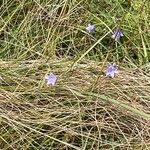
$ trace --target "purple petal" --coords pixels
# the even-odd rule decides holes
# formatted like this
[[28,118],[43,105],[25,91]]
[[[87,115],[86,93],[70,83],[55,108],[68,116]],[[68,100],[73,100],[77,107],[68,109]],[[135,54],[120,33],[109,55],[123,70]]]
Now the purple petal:
[[115,75],[116,73],[117,75],[118,71],[114,64],[113,65],[109,65],[107,68],[106,72],[106,76],[112,77],[112,79]]
[[55,85],[55,84],[57,80],[56,74],[55,76],[52,72],[51,74],[50,74],[44,78],[47,80],[47,85]]
[[110,72],[108,76],[112,77],[113,79],[115,75],[115,73],[114,72]]
[[123,34],[120,29],[116,29],[112,36],[112,38],[116,41],[118,41],[123,35]]
[[95,26],[90,24],[88,24],[87,29],[86,27],[87,32],[91,33],[95,31]]

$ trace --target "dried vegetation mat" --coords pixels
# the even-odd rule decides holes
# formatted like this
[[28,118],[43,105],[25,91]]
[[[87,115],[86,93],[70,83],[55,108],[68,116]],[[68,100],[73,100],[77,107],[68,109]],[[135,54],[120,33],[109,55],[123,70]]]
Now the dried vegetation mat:
[[[86,60],[79,64],[77,64],[73,70],[71,68],[72,64],[71,60],[62,59],[60,60],[54,60],[46,62],[42,60],[19,62],[9,62],[1,61],[0,64],[0,144],[1,149],[13,150],[17,150],[21,149],[26,150],[34,149],[45,150],[91,150],[108,149],[123,150],[130,149],[141,150],[150,149],[150,78],[147,65],[140,69],[134,66],[126,67],[119,67],[119,72],[115,78],[107,78],[104,72],[106,67],[103,63]],[[58,79],[55,86],[47,86],[44,77],[48,72],[52,72],[56,74]]]

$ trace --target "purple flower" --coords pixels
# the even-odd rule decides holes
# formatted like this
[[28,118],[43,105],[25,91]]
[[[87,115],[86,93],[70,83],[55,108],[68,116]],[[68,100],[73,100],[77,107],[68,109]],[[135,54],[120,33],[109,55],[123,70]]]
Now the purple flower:
[[116,29],[112,36],[112,38],[116,41],[118,41],[123,35],[123,34],[119,28],[117,29]]
[[45,78],[47,81],[47,85],[53,85],[54,86],[57,80],[56,74],[55,76],[52,72],[51,74],[47,75]]
[[95,25],[92,25],[89,23],[86,29],[87,31],[87,32],[91,33],[95,31]]
[[118,70],[114,64],[112,64],[108,66],[106,72],[106,76],[112,77],[112,79],[115,75],[116,74],[118,73]]

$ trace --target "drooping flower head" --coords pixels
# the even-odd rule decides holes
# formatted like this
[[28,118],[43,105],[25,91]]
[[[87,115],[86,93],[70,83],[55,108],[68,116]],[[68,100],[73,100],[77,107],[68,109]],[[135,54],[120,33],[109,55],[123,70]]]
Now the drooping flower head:
[[112,38],[116,41],[118,41],[123,35],[123,34],[119,28],[117,28],[114,32],[112,36]]
[[51,74],[47,75],[45,78],[47,81],[47,85],[53,85],[54,86],[57,80],[56,74],[55,76],[52,72]]
[[92,33],[95,31],[95,25],[91,25],[90,22],[86,28],[87,32]]
[[107,67],[106,72],[106,76],[108,77],[112,77],[112,79],[115,75],[116,74],[118,73],[118,69],[116,68],[115,64],[111,64]]

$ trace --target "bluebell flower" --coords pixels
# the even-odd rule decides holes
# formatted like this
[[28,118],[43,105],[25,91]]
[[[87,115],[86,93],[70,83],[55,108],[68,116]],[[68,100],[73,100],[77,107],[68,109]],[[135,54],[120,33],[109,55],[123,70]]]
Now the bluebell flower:
[[51,74],[47,75],[45,78],[47,81],[47,85],[53,85],[54,86],[57,80],[56,74],[55,76],[52,72]]
[[88,31],[86,32],[93,33],[95,30],[95,25],[92,25],[89,23],[86,29]]
[[116,74],[118,73],[118,70],[114,64],[112,64],[108,66],[106,72],[106,76],[108,77],[112,77],[112,79],[115,75]]
[[115,30],[112,36],[112,38],[116,41],[118,41],[123,35],[123,34],[119,28]]

